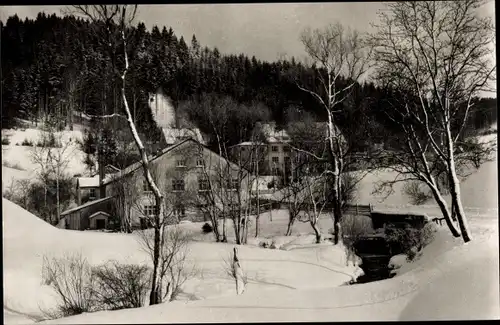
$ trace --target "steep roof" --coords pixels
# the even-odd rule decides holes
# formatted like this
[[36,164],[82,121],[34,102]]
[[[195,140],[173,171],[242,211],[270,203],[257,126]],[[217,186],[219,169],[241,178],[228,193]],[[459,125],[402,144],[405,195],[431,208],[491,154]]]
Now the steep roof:
[[[142,166],[142,160],[139,160],[113,175],[109,175],[103,180],[103,185],[106,185],[112,182],[115,178],[115,177],[119,178],[129,174],[133,172]],[[192,142],[198,143],[197,141],[191,138],[188,138],[173,145],[165,148],[155,155],[151,155],[147,158],[150,163],[159,158],[183,144],[189,141],[194,141]]]
[[99,211],[89,216],[89,220],[90,219],[94,218],[100,215],[103,215],[107,217],[111,217],[109,216],[111,215],[103,211]]
[[107,197],[92,201],[90,201],[84,204],[65,211],[61,213],[61,217],[72,213],[84,208],[89,207],[96,204],[104,202],[113,198],[113,196],[109,196]]
[[[151,155],[148,159],[150,163],[163,156],[168,153],[172,152],[175,149],[188,142],[192,142],[196,144],[201,145],[204,149],[212,151],[203,144],[192,138],[188,138],[164,149],[155,155]],[[135,171],[140,168],[141,168],[142,164],[142,159],[130,165],[116,174],[110,175],[105,178],[102,185],[107,185],[115,180],[131,173]],[[243,169],[236,164],[220,156],[223,159],[229,163],[233,168]]]
[[201,143],[205,145],[205,143],[200,130],[197,128],[168,128],[164,127],[162,130],[167,144],[172,145],[187,138],[192,138]]
[[[105,169],[105,173],[108,174],[112,174],[120,171],[120,169],[110,164],[109,164],[104,167]],[[93,174],[93,177],[99,175],[99,172],[97,172]]]

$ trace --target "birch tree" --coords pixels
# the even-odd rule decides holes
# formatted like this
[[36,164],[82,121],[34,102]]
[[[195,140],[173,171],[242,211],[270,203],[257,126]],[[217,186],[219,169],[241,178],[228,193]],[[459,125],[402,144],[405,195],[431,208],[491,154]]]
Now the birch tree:
[[[478,10],[484,2],[479,0],[439,1],[395,2],[387,5],[388,11],[379,12],[380,24],[375,27],[379,30],[371,37],[375,50],[375,58],[378,62],[377,79],[384,85],[394,90],[396,94],[389,104],[388,117],[398,129],[402,149],[392,156],[398,163],[393,168],[398,174],[397,182],[404,178],[425,183],[430,189],[453,235],[462,237],[466,243],[472,239],[461,200],[460,173],[472,165],[478,168],[483,161],[487,160],[492,149],[489,145],[464,136],[463,132],[470,112],[478,100],[480,92],[490,90],[496,75],[496,65],[493,60],[494,27],[490,18],[478,16]],[[442,167],[451,197],[451,206],[455,211],[459,228],[452,222],[449,210],[439,188],[436,174]]]
[[60,218],[61,208],[61,184],[67,177],[66,172],[72,156],[75,150],[72,140],[63,141],[62,134],[55,132],[53,127],[46,125],[47,129],[43,131],[41,139],[30,150],[30,157],[32,162],[38,165],[37,171],[37,175],[45,188],[45,205],[47,202],[47,191],[53,181],[55,181],[56,205],[56,221],[58,222]]
[[296,86],[314,97],[321,105],[327,118],[327,132],[326,141],[328,154],[327,158],[316,157],[329,163],[326,173],[331,175],[332,187],[331,185],[334,222],[334,243],[337,244],[339,239],[339,227],[342,216],[341,203],[341,189],[342,185],[341,176],[345,167],[344,162],[348,149],[348,143],[336,124],[336,116],[342,112],[343,103],[350,95],[353,88],[364,75],[369,67],[371,51],[364,39],[357,31],[345,28],[339,22],[320,29],[305,29],[300,38],[310,59],[320,68],[317,74],[320,85],[320,90],[308,89],[300,85]]
[[[163,195],[153,179],[149,166],[149,160],[143,143],[140,138],[131,113],[126,95],[126,78],[129,67],[127,37],[131,24],[135,17],[137,10],[137,5],[130,6],[126,5],[76,5],[72,8],[79,14],[90,20],[98,25],[104,24],[106,32],[105,36],[113,56],[119,50],[123,51],[123,61],[120,68],[119,64],[113,65],[114,70],[113,74],[118,75],[121,80],[121,98],[123,102],[125,117],[141,157],[141,160],[144,176],[153,193],[155,200],[156,211],[153,223],[154,229],[153,275],[152,276],[150,299],[150,306],[159,303],[160,299],[158,292],[158,269],[160,250],[160,234],[161,228],[160,217],[163,213]],[[120,115],[117,112],[112,115]]]

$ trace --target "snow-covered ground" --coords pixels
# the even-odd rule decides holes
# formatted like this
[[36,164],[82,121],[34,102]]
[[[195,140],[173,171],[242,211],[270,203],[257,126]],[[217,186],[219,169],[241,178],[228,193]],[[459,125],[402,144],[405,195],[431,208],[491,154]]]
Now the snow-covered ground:
[[[461,319],[500,319],[498,244],[497,170],[496,161],[485,165],[462,184],[462,195],[474,241],[464,245],[460,239],[453,238],[445,227],[440,227],[434,240],[417,260],[411,263],[402,262],[394,278],[370,283],[347,286],[343,285],[360,271],[355,267],[347,266],[343,249],[327,243],[312,245],[314,237],[308,223],[295,223],[293,237],[282,236],[286,229],[287,213],[283,210],[273,210],[261,215],[261,236],[239,249],[242,266],[250,279],[244,295],[236,296],[234,283],[224,274],[223,259],[228,257],[232,244],[212,243],[212,234],[201,235],[201,223],[186,223],[181,226],[198,235],[190,245],[190,260],[195,262],[200,272],[182,288],[185,293],[179,301],[154,306],[117,311],[106,311],[49,321],[46,323],[138,323],[201,322],[316,321],[341,321]],[[4,198],[2,204],[4,248],[4,323],[11,324],[33,322],[32,317],[40,314],[40,306],[47,308],[54,304],[54,295],[50,288],[42,283],[41,272],[43,255],[60,256],[68,252],[80,252],[94,265],[110,259],[136,264],[149,263],[134,234],[117,234],[56,229]],[[363,182],[358,194],[359,203],[373,203],[381,207],[399,209],[409,203],[398,191],[382,204],[370,193],[377,178],[392,176],[381,174],[369,175]],[[326,235],[333,222],[326,214],[319,222],[320,230]],[[257,247],[262,240],[269,240],[282,249],[265,249]],[[416,208],[431,215],[440,213],[433,204]],[[253,220],[249,233],[251,238],[255,229]],[[229,223],[230,236],[233,228]]]
[[[38,142],[43,131],[34,128],[32,129],[2,130],[2,138],[7,137],[10,141],[10,145],[2,145],[2,178],[4,187],[10,185],[13,179],[32,179],[35,175],[38,166],[32,161],[31,156],[32,147],[21,145],[24,140],[28,140],[34,143]],[[63,145],[71,141],[71,143],[65,152],[65,156],[69,157],[69,162],[67,168],[67,172],[72,176],[79,173],[81,174],[85,173],[85,165],[83,164],[84,154],[78,147],[77,141],[82,139],[82,131],[78,130],[66,131],[56,132],[56,138],[60,137]],[[10,168],[13,165],[19,167],[21,170]],[[6,162],[7,166],[3,166]]]
[[[345,266],[345,256],[342,250],[331,245],[310,246],[310,235],[291,238],[298,245],[287,250],[263,249],[249,245],[239,248],[242,266],[249,276],[249,287],[243,295],[236,297],[233,282],[223,274],[222,260],[227,257],[233,245],[198,241],[190,244],[190,258],[196,262],[201,275],[185,284],[184,289],[186,295],[182,301],[131,310],[97,312],[52,321],[48,323],[133,323],[236,321],[252,322],[256,321],[381,320],[416,319],[491,318],[500,317],[498,297],[498,219],[494,215],[487,217],[470,216],[470,224],[475,240],[465,246],[449,235],[445,227],[441,227],[434,242],[427,247],[422,257],[411,264],[404,264],[395,278],[361,285],[341,286],[355,274],[355,268]],[[147,263],[147,258],[132,234],[116,234],[72,231],[54,228],[7,200],[3,199],[4,273],[4,322],[9,323],[26,323],[29,319],[25,316],[39,314],[39,306],[50,307],[54,297],[49,287],[43,285],[41,277],[42,255],[60,256],[66,252],[81,252],[93,265],[111,259],[135,263]],[[436,301],[430,303],[438,287],[441,299],[446,299],[446,309],[435,307]],[[185,229],[195,229],[199,224],[188,224]]]
[[[49,308],[55,299],[50,288],[42,283],[41,272],[43,256],[61,256],[66,253],[74,252],[83,254],[91,264],[98,264],[110,259],[131,263],[148,263],[148,258],[133,234],[118,234],[73,231],[54,228],[8,200],[3,199],[4,271],[4,308],[7,308],[6,319],[10,322],[10,317],[19,313],[26,315],[36,315],[40,313],[39,307]],[[281,289],[291,291],[307,288],[318,288],[326,285],[333,287],[341,285],[354,277],[357,271],[353,266],[346,267],[343,250],[329,246],[329,259],[319,259],[317,254],[306,254],[302,251],[268,250],[249,245],[239,249],[242,266],[250,280],[246,291],[248,294],[271,290]],[[194,297],[204,299],[227,295],[231,296],[235,294],[234,283],[225,275],[223,259],[227,259],[233,245],[198,241],[190,244],[190,257],[200,271],[197,277],[187,282],[183,288],[186,297]],[[201,232],[200,224],[197,231]]]

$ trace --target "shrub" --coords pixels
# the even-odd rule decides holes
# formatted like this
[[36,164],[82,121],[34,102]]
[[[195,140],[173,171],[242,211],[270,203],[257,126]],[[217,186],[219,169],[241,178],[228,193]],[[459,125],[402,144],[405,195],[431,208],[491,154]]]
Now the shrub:
[[21,146],[33,146],[33,142],[27,139],[24,139],[22,143],[21,142]]
[[57,318],[80,314],[84,312],[91,312],[96,310],[96,302],[93,297],[94,289],[94,278],[92,275],[92,270],[86,259],[80,254],[68,255],[61,258],[48,258],[44,256],[42,268],[42,277],[44,284],[53,288],[57,294],[58,300],[56,310],[41,310],[48,318]]
[[61,148],[62,146],[62,144],[56,138],[54,133],[52,132],[51,132],[46,135],[43,135],[42,139],[37,142],[37,146],[40,147],[44,147]]
[[[341,232],[342,240],[345,246],[348,251],[347,253],[354,253],[354,245],[357,240],[362,237],[373,232],[372,222],[370,217],[362,215],[344,215],[340,223]],[[333,234],[333,229],[330,229],[329,233]]]
[[208,223],[205,223],[202,227],[202,231],[207,234],[212,232],[213,231],[213,227]]
[[411,204],[417,205],[421,205],[428,201],[428,200],[432,198],[432,194],[427,190],[425,188],[421,183],[414,181],[409,181],[404,184],[403,190],[406,196],[410,197]]
[[15,169],[22,171],[26,170],[25,169],[21,167],[19,163],[12,163],[8,161],[2,161],[2,165],[10,168]]
[[435,238],[436,226],[432,223],[426,223],[423,228],[419,229],[407,225],[403,228],[390,225],[386,226],[384,233],[385,232],[386,239],[391,246],[393,256],[401,253],[406,255],[408,260],[412,261],[424,247],[428,245]]
[[10,139],[5,137],[4,136],[1,140],[1,144],[4,145],[9,145],[10,143]]
[[114,310],[128,308],[136,308],[144,306],[151,281],[150,270],[146,265],[120,264],[114,260],[109,262],[93,268],[92,273],[95,279],[95,289],[94,293],[96,301],[102,308]]

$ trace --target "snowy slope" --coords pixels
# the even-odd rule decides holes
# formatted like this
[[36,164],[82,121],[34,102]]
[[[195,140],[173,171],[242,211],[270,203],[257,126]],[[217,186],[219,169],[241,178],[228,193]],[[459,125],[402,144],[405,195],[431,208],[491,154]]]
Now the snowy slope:
[[[148,263],[148,259],[137,240],[134,234],[118,234],[73,231],[55,228],[11,202],[3,198],[4,272],[4,308],[22,314],[35,315],[40,313],[39,306],[51,307],[54,299],[51,289],[42,283],[41,272],[43,256],[61,256],[69,252],[81,253],[94,265],[112,259],[129,263]],[[269,250],[249,246],[238,249],[242,265],[249,278],[248,293],[280,289],[290,292],[298,289],[322,287],[326,284],[333,287],[341,285],[352,278],[354,274],[354,267],[344,267],[342,254],[337,254],[338,260],[319,260],[315,254],[308,256],[293,251]],[[201,299],[235,295],[234,283],[226,276],[223,267],[223,259],[227,259],[233,245],[220,243],[194,242],[190,245],[190,261],[194,262],[199,272],[197,277],[187,282],[184,287],[185,297],[194,297]],[[305,282],[304,275],[310,277]]]
[[[462,200],[463,206],[472,210],[473,208],[488,209],[498,209],[498,177],[497,152],[495,152],[493,161],[484,163],[478,170],[471,171],[473,173],[461,183]],[[371,204],[390,207],[391,206],[402,206],[411,205],[411,200],[403,193],[403,183],[398,183],[394,185],[394,193],[384,199],[384,195],[372,194],[375,184],[379,181],[385,181],[394,180],[396,175],[393,171],[387,170],[379,170],[365,176],[361,181],[357,192],[356,203],[361,204]],[[479,137],[479,141],[486,142],[492,141],[496,142],[497,138],[496,134],[487,135]],[[436,206],[435,201],[431,199],[425,204]],[[448,194],[445,198],[448,202],[452,202]]]
[[[186,284],[185,291],[201,300],[183,301],[131,310],[86,314],[52,321],[48,323],[141,323],[217,321],[288,321],[393,320],[419,318],[415,310],[424,311],[423,315],[432,315],[437,318],[452,318],[453,308],[437,315],[435,303],[429,304],[428,296],[433,294],[436,286],[452,285],[442,277],[464,284],[463,288],[474,293],[455,297],[446,303],[461,308],[461,314],[474,318],[490,318],[498,316],[498,309],[492,308],[496,302],[494,293],[498,286],[498,223],[494,217],[471,218],[471,228],[476,235],[475,241],[463,246],[442,228],[434,245],[427,248],[426,255],[395,278],[361,285],[338,286],[350,278],[348,268],[342,268],[342,258],[327,259],[337,256],[334,247],[306,248],[289,251],[261,249],[253,247],[240,247],[243,268],[247,271],[250,281],[247,291],[241,296],[235,296],[233,283],[222,274],[221,259],[226,257],[233,245],[197,242],[191,245],[191,257],[203,271],[203,278],[194,279]],[[59,255],[67,251],[80,251],[94,264],[112,258],[129,262],[142,263],[145,259],[132,235],[69,231],[52,227],[7,200],[3,199],[4,257],[4,309],[8,308],[4,319],[6,323],[23,322],[22,314],[37,314],[39,305],[49,306],[53,298],[51,290],[40,282],[41,256],[45,253]],[[475,308],[465,308],[464,299],[475,299],[478,289],[482,295],[477,300],[469,301],[468,305]],[[475,281],[470,288],[465,286],[470,277]],[[440,291],[446,291],[448,287],[441,287]]]
[[[23,169],[23,171],[15,170],[2,165],[2,176],[5,187],[13,179],[33,178],[36,171],[39,167],[32,162],[30,154],[31,146],[20,146],[25,139],[35,143],[41,138],[42,131],[38,129],[16,129],[18,130],[9,129],[7,130],[2,130],[2,137],[8,137],[10,141],[10,145],[2,145],[2,162],[7,162],[13,165],[17,165]],[[70,159],[66,172],[72,176],[79,173],[81,174],[85,173],[85,166],[83,163],[84,153],[78,149],[77,140],[82,140],[82,131],[79,130],[67,131],[56,132],[56,137],[61,136],[61,141],[65,144],[72,141],[67,151],[67,155]]]
[[87,314],[51,321],[46,323],[124,323],[207,322],[314,321],[373,321],[433,319],[496,319],[500,317],[498,294],[498,244],[493,238],[485,242],[478,242],[460,246],[443,254],[441,258],[419,272],[413,271],[402,276],[387,280],[360,285],[336,287],[325,286],[320,289],[309,289],[290,291],[283,289],[245,294],[240,296],[161,305],[145,308]]

